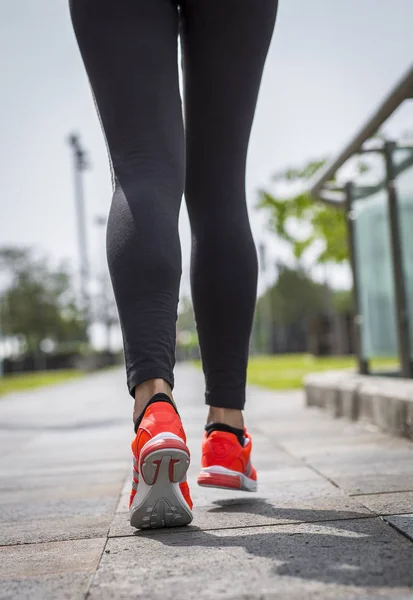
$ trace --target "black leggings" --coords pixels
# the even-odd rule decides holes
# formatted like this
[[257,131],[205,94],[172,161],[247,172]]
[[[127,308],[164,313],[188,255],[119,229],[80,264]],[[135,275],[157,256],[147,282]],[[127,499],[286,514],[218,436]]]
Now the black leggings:
[[[264,64],[276,17],[277,0],[92,0],[69,0],[73,25],[91,84],[107,141],[113,169],[115,188],[107,232],[108,261],[122,328],[129,390],[132,394],[136,385],[153,378],[163,378],[173,387],[174,375],[177,306],[181,272],[181,252],[178,231],[178,216],[184,191],[192,232],[191,287],[206,385],[206,403],[212,406],[239,409],[244,407],[249,343],[256,297],[257,258],[248,218],[245,194],[245,171],[248,143]],[[178,79],[177,43],[178,33],[181,38],[184,78],[184,131]]]

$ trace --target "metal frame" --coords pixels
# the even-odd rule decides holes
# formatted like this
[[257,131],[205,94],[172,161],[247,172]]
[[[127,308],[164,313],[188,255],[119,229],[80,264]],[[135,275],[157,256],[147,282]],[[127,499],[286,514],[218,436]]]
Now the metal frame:
[[360,301],[358,281],[357,264],[355,253],[355,241],[353,217],[353,210],[352,206],[354,199],[354,183],[348,182],[345,187],[346,199],[346,213],[350,261],[353,277],[353,302],[355,315],[353,324],[354,330],[356,353],[358,358],[359,372],[362,374],[368,374],[369,370],[369,366],[368,361],[364,358],[362,348],[362,338],[361,334],[362,322],[360,307]]
[[342,152],[316,175],[310,184],[310,192],[313,197],[320,199],[319,195],[322,189],[327,182],[332,180],[336,172],[347,160],[360,151],[364,142],[372,137],[380,127],[402,103],[403,101],[412,97],[413,93],[413,64],[405,75],[367,122],[356,136],[352,138]]
[[[353,287],[355,311],[356,315],[354,323],[355,328],[356,348],[360,373],[368,373],[368,361],[363,357],[361,339],[361,321],[357,272],[357,262],[355,258],[355,243],[352,204],[355,200],[366,198],[386,187],[388,199],[391,251],[397,318],[397,332],[401,370],[402,376],[412,378],[413,372],[409,334],[409,324],[403,264],[403,257],[400,240],[400,228],[398,210],[398,201],[395,183],[396,176],[413,165],[413,147],[386,141],[381,146],[363,147],[364,142],[372,138],[379,128],[405,100],[413,98],[413,65],[364,126],[335,159],[326,165],[310,182],[310,193],[315,200],[321,201],[337,208],[346,210],[351,267],[353,275]],[[386,178],[377,185],[356,188],[352,182],[348,183],[342,188],[332,181],[337,171],[354,155],[378,152],[383,155],[386,168]],[[412,154],[397,166],[393,163],[394,150],[410,150]]]

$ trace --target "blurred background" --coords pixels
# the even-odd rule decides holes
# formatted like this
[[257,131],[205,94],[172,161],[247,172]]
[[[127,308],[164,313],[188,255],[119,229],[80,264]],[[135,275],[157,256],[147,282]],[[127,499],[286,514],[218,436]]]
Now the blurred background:
[[[299,386],[306,371],[333,368],[385,369],[411,376],[413,337],[413,276],[407,257],[412,249],[409,234],[413,226],[413,179],[409,162],[413,145],[413,105],[410,99],[413,86],[406,88],[382,119],[377,119],[368,132],[369,151],[357,143],[322,183],[318,178],[365,125],[408,72],[413,60],[412,26],[413,6],[412,0],[349,0],[342,2],[281,0],[276,28],[268,58],[250,145],[246,185],[251,221],[260,261],[259,295],[251,343],[250,381],[282,389]],[[0,299],[0,393],[24,386],[35,386],[122,362],[121,334],[106,265],[105,230],[112,192],[106,148],[71,25],[67,0],[24,0],[1,5],[0,29],[2,90],[0,97],[1,138]],[[180,221],[183,267],[177,334],[177,359],[199,359],[189,282],[190,230],[184,202]],[[390,218],[389,189],[390,174],[385,145],[398,143],[396,165],[404,164],[400,190],[399,232]],[[336,197],[322,197],[321,188],[326,185]],[[348,181],[362,191],[349,197]]]

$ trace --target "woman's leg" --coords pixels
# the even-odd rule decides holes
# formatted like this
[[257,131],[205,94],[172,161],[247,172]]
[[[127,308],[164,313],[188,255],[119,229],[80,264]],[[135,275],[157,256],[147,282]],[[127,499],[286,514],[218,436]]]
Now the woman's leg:
[[131,394],[136,396],[135,419],[155,392],[171,393],[175,355],[176,318],[181,268],[181,257],[178,233],[178,217],[184,182],[184,146],[181,103],[178,81],[177,52],[178,15],[176,3],[171,0],[69,0],[74,28],[93,91],[106,137],[113,168],[115,188],[108,226],[107,239],[108,261],[123,333],[128,385]]
[[245,194],[245,171],[248,143],[264,64],[274,26],[278,0],[182,0],[182,35],[184,62],[186,145],[186,181],[185,194],[192,230],[192,249],[191,274],[192,292],[206,383],[206,403],[211,407],[208,421],[217,421],[239,428],[243,427],[242,411],[245,401],[245,390],[249,343],[256,297],[257,258],[248,218]]

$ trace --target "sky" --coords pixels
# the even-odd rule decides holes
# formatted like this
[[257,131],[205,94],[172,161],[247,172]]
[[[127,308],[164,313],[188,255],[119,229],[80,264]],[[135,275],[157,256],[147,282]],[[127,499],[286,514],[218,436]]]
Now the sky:
[[[93,277],[105,269],[104,231],[95,224],[96,215],[107,215],[112,193],[106,148],[92,100],[91,94],[71,26],[67,0],[18,0],[2,3],[0,23],[0,70],[2,83],[0,98],[0,172],[2,184],[0,202],[0,244],[31,246],[56,261],[67,260],[74,269],[79,269],[71,155],[66,138],[72,132],[78,132],[87,151],[91,168],[85,175],[85,186],[89,253]],[[264,218],[254,210],[258,189],[270,185],[271,174],[288,166],[303,164],[309,159],[336,154],[362,125],[373,110],[413,62],[413,39],[411,33],[413,18],[413,0],[280,0],[277,24],[268,56],[250,143],[246,181],[248,202],[255,241],[267,243],[269,265],[285,255],[285,248],[266,230]],[[190,233],[185,209],[182,209],[180,226],[183,255],[183,293],[189,293],[188,274]],[[406,129],[412,126],[412,111],[406,111],[397,119],[397,127]],[[345,281],[346,275],[337,270],[337,282]]]

